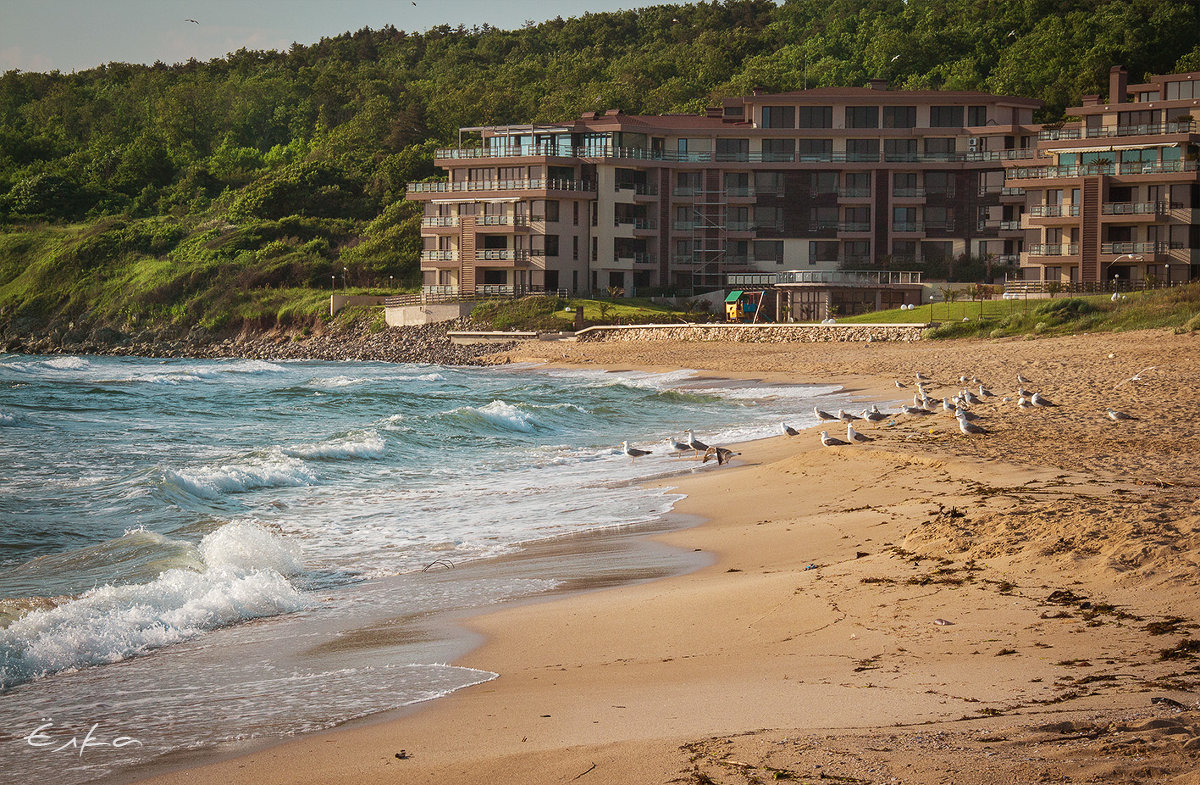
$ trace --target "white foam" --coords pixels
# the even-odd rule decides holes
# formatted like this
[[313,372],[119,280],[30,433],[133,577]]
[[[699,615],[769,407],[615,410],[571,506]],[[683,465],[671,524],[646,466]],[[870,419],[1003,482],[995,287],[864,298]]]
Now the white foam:
[[171,568],[144,584],[99,587],[54,608],[31,611],[0,631],[0,688],[56,672],[123,660],[166,645],[194,638],[205,631],[255,618],[296,611],[309,603],[285,576],[302,571],[296,548],[253,523],[235,521],[204,537],[199,548],[205,562],[202,570]]
[[86,359],[75,356],[62,356],[43,361],[39,363],[45,367],[60,370],[77,370],[91,367],[91,365]]
[[18,416],[15,414],[11,414],[0,411],[0,426],[11,426],[16,424],[18,420]]
[[211,464],[193,468],[164,471],[164,477],[191,494],[207,498],[216,498],[225,493],[236,493],[256,488],[275,487],[297,487],[315,484],[318,479],[317,473],[302,461],[276,448],[263,454],[246,457],[237,462],[220,464]]
[[430,382],[435,381],[445,381],[446,377],[439,373],[429,373],[417,376],[417,380]]
[[465,407],[459,411],[476,414],[488,422],[502,428],[526,433],[534,431],[539,425],[531,416],[516,406],[500,400],[495,400],[482,407]]
[[369,379],[358,377],[335,376],[327,378],[315,378],[308,381],[306,386],[322,388],[338,388],[367,383]]
[[331,439],[322,442],[285,448],[284,453],[290,456],[301,458],[346,459],[353,458],[365,458],[372,459],[383,458],[385,451],[385,442],[376,430],[354,431],[344,436]]

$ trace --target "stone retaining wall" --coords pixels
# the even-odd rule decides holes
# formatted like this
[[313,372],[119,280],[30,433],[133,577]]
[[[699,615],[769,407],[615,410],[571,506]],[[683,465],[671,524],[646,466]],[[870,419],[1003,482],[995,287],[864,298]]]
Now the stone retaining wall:
[[599,326],[588,328],[577,333],[577,339],[582,342],[619,341],[690,341],[779,343],[784,342],[856,342],[879,341],[919,341],[928,325],[863,324],[830,325],[808,324],[777,324],[755,325],[733,324],[695,324],[691,325],[655,325]]

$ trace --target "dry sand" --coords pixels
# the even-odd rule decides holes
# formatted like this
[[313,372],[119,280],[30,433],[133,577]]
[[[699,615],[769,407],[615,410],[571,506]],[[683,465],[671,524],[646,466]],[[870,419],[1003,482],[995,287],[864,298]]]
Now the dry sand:
[[[963,437],[949,415],[895,417],[894,424],[860,428],[876,440],[864,446],[821,448],[814,431],[747,444],[736,464],[672,483],[689,495],[679,508],[709,522],[661,538],[681,548],[715,553],[715,564],[684,576],[501,609],[470,622],[488,641],[460,662],[502,675],[400,719],[316,735],[233,759],[157,778],[163,783],[744,783],[783,780],[868,783],[1200,782],[1200,666],[1200,510],[1194,466],[1200,450],[1200,339],[1158,331],[1055,339],[894,344],[531,344],[509,358],[618,367],[709,369],[720,374],[821,382],[832,378],[876,401],[911,400],[913,375],[925,372],[937,397],[957,389],[959,374],[978,375],[998,396],[975,408],[991,434]],[[1018,410],[1013,397],[1018,370],[1058,407]],[[1103,412],[1109,404],[1139,419],[1112,423]]]

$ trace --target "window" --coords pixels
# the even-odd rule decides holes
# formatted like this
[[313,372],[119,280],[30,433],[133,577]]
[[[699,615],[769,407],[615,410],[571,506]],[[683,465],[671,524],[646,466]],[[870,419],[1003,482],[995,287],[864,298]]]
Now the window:
[[754,258],[756,262],[773,262],[782,266],[784,260],[783,249],[784,245],[782,241],[754,241],[753,246]]
[[911,128],[916,127],[916,106],[888,106],[883,108],[883,128]]
[[676,173],[676,178],[675,193],[679,195],[692,195],[700,190],[701,182],[701,172],[685,172],[681,171]]
[[1174,81],[1166,83],[1166,100],[1173,100],[1195,98],[1200,98],[1200,81],[1192,80],[1187,81]]
[[761,127],[766,128],[795,128],[795,107],[789,106],[764,106],[762,109],[762,122]]
[[951,173],[943,171],[927,171],[925,174],[925,185],[926,195],[931,196],[952,196],[954,192],[953,181]]
[[729,118],[742,118],[744,115],[744,106],[738,105],[740,106],[725,106],[723,109],[723,116]]
[[809,172],[809,188],[816,195],[836,195],[838,184],[838,172]]
[[782,172],[767,172],[755,172],[755,189],[758,194],[782,194],[784,189],[784,180]]
[[983,126],[987,124],[987,106],[969,106],[967,112],[967,126]]
[[879,107],[875,106],[868,106],[866,107],[846,107],[845,114],[845,128],[879,128]]
[[951,207],[930,205],[925,207],[925,230],[946,231],[953,229],[954,219],[954,211]]
[[1122,129],[1138,128],[1138,127],[1154,125],[1160,121],[1161,113],[1159,110],[1144,110],[1140,111],[1118,112],[1118,126]]
[[917,260],[917,253],[918,245],[917,241],[903,240],[897,240],[892,242],[892,256],[895,261],[914,262]]
[[759,231],[781,231],[783,226],[783,207],[756,205],[754,208],[754,223]]
[[544,244],[545,256],[550,257],[559,257],[559,241],[560,239],[558,235],[546,235],[544,238]]
[[844,242],[843,247],[844,253],[843,258],[846,263],[865,263],[870,261],[870,241],[866,240],[851,240]]
[[762,143],[762,160],[767,162],[780,161],[793,161],[795,157],[796,144],[794,139],[764,139]]
[[749,139],[734,139],[718,138],[716,141],[716,161],[747,161],[749,157]]
[[739,172],[726,172],[723,177],[723,184],[726,194],[736,196],[743,196],[752,195],[750,187],[750,177],[749,173]]
[[560,219],[560,203],[556,200],[547,200],[545,204],[545,220],[549,222],[558,222]]
[[930,106],[930,126],[935,128],[942,127],[960,128],[964,126],[964,107],[960,106]]
[[947,241],[929,241],[920,243],[922,258],[928,261],[945,261],[951,257],[953,246],[951,242]]
[[917,140],[913,139],[886,139],[884,142],[884,151],[885,161],[894,162],[916,161],[918,156],[917,149]]
[[812,107],[798,107],[797,112],[797,124],[799,128],[832,128],[832,106],[814,106]]
[[937,138],[929,137],[924,139],[924,152],[926,157],[942,160],[948,159],[955,151],[955,140],[953,137],[947,138]]
[[850,231],[866,231],[869,229],[870,217],[870,206],[845,207],[845,230]]
[[836,230],[838,223],[838,208],[834,206],[809,207],[809,228],[813,231],[829,231]]
[[818,262],[836,262],[838,258],[839,243],[835,241],[810,241],[809,246],[809,264],[815,264]]
[[914,207],[893,207],[892,215],[893,227],[893,231],[901,232],[912,231],[918,231],[917,220],[917,209]]
[[846,160],[851,162],[858,161],[879,161],[879,139],[847,139],[847,147]]
[[893,173],[893,196],[910,197],[920,195],[917,184],[917,173],[901,173]]
[[832,139],[802,139],[798,141],[797,152],[800,161],[827,161],[832,159]]
[[572,260],[579,260],[579,236],[572,236]]
[[871,172],[847,172],[844,176],[844,182],[848,195],[865,196],[869,195],[871,184]]
[[577,226],[579,223],[579,201],[573,201],[572,204],[573,220],[573,224]]

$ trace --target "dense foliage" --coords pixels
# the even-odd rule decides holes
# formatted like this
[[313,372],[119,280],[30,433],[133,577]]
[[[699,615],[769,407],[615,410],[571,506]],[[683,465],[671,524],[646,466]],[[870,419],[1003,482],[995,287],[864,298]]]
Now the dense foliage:
[[1108,67],[1124,63],[1135,81],[1150,73],[1200,69],[1197,4],[1134,0],[800,0],[733,0],[561,18],[515,30],[438,27],[422,33],[364,29],[278,52],[239,51],[213,61],[147,66],[113,63],[73,74],[9,72],[0,77],[0,322],[77,318],[227,323],[230,318],[273,319],[296,304],[278,292],[341,284],[416,283],[420,217],[403,199],[405,183],[433,176],[432,151],[454,139],[458,126],[568,119],[582,111],[618,107],[631,112],[698,111],[720,95],[830,85],[859,85],[879,75],[901,88],[977,89],[1042,98],[1047,104],[1043,119],[1058,117],[1081,93],[1104,92]]

